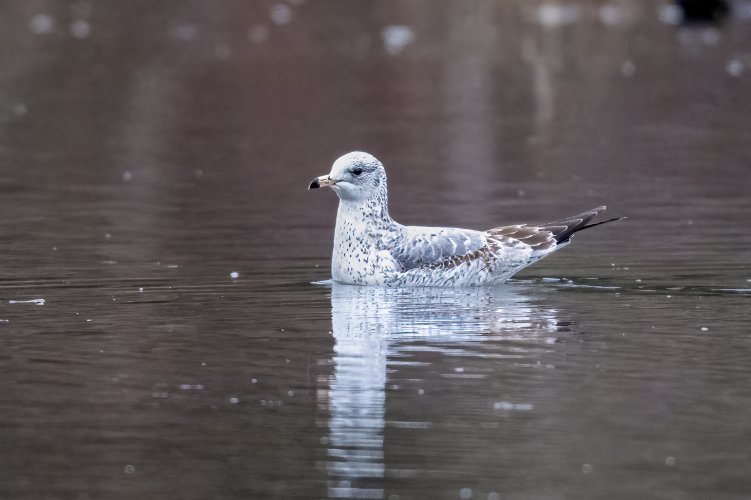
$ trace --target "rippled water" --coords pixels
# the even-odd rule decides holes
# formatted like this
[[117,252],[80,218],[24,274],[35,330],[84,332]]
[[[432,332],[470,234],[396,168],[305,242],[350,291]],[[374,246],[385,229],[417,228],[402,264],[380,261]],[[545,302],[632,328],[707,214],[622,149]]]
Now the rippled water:
[[[751,124],[751,38],[747,2],[738,1],[722,25],[678,24],[674,7],[650,2],[535,4],[524,2],[380,2],[121,4],[30,2],[5,7],[0,22],[0,437],[0,498],[387,498],[537,499],[542,498],[746,498],[751,492],[751,389],[749,179]],[[602,204],[627,220],[582,233],[571,246],[495,289],[386,289],[340,286],[327,281],[336,202],[332,192],[304,192],[310,178],[325,173],[339,153],[365,148],[383,159],[390,174],[392,215],[403,223],[483,228],[506,223],[546,221]]]

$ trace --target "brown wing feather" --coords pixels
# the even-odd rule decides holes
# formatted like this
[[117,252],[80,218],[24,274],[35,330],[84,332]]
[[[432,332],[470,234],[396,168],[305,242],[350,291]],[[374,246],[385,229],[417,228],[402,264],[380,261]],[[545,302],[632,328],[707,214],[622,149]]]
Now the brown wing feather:
[[593,218],[606,210],[604,205],[591,210],[569,217],[537,226],[523,225],[517,225],[494,228],[486,232],[492,237],[505,237],[512,238],[530,246],[535,250],[545,250],[556,245],[568,242],[575,232],[591,227],[620,219],[616,218],[593,224],[588,224]]
[[553,234],[549,229],[533,226],[519,225],[494,228],[487,231],[488,235],[493,239],[503,239],[505,243],[509,241],[517,241],[530,246],[535,250],[544,250],[554,246],[556,242]]
[[499,251],[502,246],[515,246],[519,244],[519,241],[511,237],[500,235],[491,235],[484,246],[473,252],[460,256],[455,256],[447,258],[429,265],[428,268],[433,269],[441,268],[448,269],[471,263],[475,261],[482,260],[485,264],[489,264],[495,253]]

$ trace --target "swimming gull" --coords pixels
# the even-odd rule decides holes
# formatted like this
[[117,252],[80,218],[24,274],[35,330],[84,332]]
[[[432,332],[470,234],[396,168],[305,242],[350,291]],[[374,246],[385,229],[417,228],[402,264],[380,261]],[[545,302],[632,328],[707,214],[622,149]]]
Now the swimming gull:
[[372,155],[362,152],[351,152],[336,160],[329,174],[318,177],[310,183],[309,188],[331,187],[340,199],[336,223],[332,263],[332,277],[335,282],[362,285],[408,286],[476,286],[500,284],[519,271],[569,243],[573,235],[578,231],[618,219],[589,224],[594,217],[606,209],[604,205],[574,216],[539,225],[522,224],[498,227],[483,231],[456,228],[404,226],[393,220],[388,213],[386,172],[381,162]]

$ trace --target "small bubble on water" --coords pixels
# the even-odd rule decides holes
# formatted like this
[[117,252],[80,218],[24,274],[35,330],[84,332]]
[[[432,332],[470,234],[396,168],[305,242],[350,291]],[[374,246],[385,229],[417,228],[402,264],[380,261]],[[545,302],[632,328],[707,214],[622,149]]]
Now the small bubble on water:
[[409,26],[399,25],[392,25],[384,28],[381,34],[384,46],[387,52],[391,55],[398,55],[407,46],[415,40],[415,35],[413,30]]
[[270,16],[273,23],[279,26],[289,24],[292,20],[293,13],[291,8],[285,4],[280,3],[273,6],[270,11]]
[[129,464],[124,466],[124,472],[127,474],[131,474],[135,472],[136,470],[134,466]]
[[673,466],[676,464],[676,460],[675,457],[671,456],[667,456],[665,460],[665,464],[668,466]]
[[[214,53],[217,59],[224,61],[228,60],[232,54],[231,50],[229,46],[225,44],[220,44],[214,47]],[[200,178],[200,174],[196,176]]]
[[289,390],[287,393],[288,398],[289,397],[293,397],[294,396],[294,392],[293,390]]
[[582,473],[587,474],[591,473],[593,469],[593,466],[590,464],[583,464],[581,468]]
[[743,63],[736,59],[732,59],[728,61],[725,67],[726,71],[730,76],[737,77],[741,76],[743,69]]
[[251,381],[252,384],[257,384],[258,380],[256,378],[252,378]]
[[255,44],[262,43],[268,40],[270,34],[270,30],[266,25],[257,24],[249,27],[247,31],[247,35],[249,40]]
[[462,373],[464,372],[464,368],[462,367],[456,367],[455,369],[454,367],[454,372],[458,373]]
[[94,320],[90,319],[86,319],[86,322],[91,322]]
[[322,445],[327,445],[329,442],[329,438],[325,436],[324,436],[319,439],[321,440],[319,440]]
[[89,23],[82,19],[79,19],[70,24],[70,31],[72,36],[77,39],[83,39],[88,37],[90,33],[91,29]]
[[468,500],[473,498],[473,490],[470,488],[465,488],[467,487],[460,489],[459,493],[459,497],[463,500]]
[[170,37],[175,40],[183,42],[187,42],[192,41],[198,38],[198,31],[196,27],[192,25],[188,24],[182,24],[172,28],[170,31]]
[[622,63],[621,70],[622,74],[626,77],[631,77],[635,74],[636,68],[635,63],[634,65],[633,61],[628,60]]
[[663,4],[658,10],[658,16],[659,20],[665,24],[672,25],[678,25],[683,19],[683,14],[679,6],[670,4]]
[[700,329],[700,331],[705,332],[709,331],[709,328],[706,326],[701,326]]
[[15,115],[20,117],[25,115],[28,113],[28,109],[24,103],[18,103],[13,107],[13,111]]
[[425,390],[421,388],[417,390],[417,394],[419,395],[423,395],[425,394]]
[[504,410],[531,411],[534,409],[534,405],[531,403],[514,403],[506,401],[502,401],[493,403],[493,410]]
[[235,397],[231,397],[229,400],[230,403],[233,404],[238,404],[240,402],[239,398]]
[[122,177],[123,181],[128,182],[132,180],[133,178],[133,174],[129,171],[125,171],[124,173],[123,171]]
[[700,39],[708,46],[713,46],[718,44],[721,37],[720,32],[716,29],[712,28],[708,28],[701,31],[700,35]]
[[47,34],[53,31],[54,27],[54,19],[50,15],[44,14],[37,14],[31,18],[29,25],[31,31],[36,34]]
[[139,287],[138,290],[138,292],[143,292],[144,290],[144,288],[143,287]]
[[239,277],[239,273],[235,271],[234,271],[230,273],[230,277],[233,279],[238,279]]

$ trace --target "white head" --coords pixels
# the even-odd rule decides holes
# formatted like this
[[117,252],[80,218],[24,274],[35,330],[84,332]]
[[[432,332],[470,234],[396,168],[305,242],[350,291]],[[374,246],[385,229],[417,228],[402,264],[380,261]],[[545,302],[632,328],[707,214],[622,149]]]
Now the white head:
[[362,152],[351,152],[340,157],[333,164],[330,174],[318,177],[310,183],[309,189],[330,186],[342,200],[350,202],[359,202],[373,199],[375,197],[382,198],[385,204],[387,190],[386,175],[385,170],[381,162],[370,154]]

